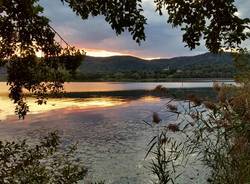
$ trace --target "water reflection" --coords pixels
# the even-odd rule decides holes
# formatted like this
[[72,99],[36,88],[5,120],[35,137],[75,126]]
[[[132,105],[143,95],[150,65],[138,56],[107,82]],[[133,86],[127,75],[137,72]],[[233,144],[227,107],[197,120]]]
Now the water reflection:
[[[81,82],[69,83],[65,83],[65,90],[68,92],[83,92],[83,91],[87,92],[91,92],[116,91],[120,91],[139,90],[150,90],[154,88],[158,85],[161,85],[167,88],[212,88],[215,81],[210,81],[202,82],[196,81],[198,82]],[[233,84],[235,83],[231,80],[223,80],[219,81],[216,81],[225,84]]]
[[[50,99],[46,107],[37,107],[37,105],[33,104],[34,100],[29,99],[31,105],[32,113],[27,116],[24,120],[18,120],[16,116],[9,114],[5,118],[0,124],[0,135],[1,139],[19,139],[27,138],[34,141],[40,134],[50,131],[59,130],[63,139],[63,144],[78,141],[79,145],[78,157],[83,160],[90,171],[90,176],[97,180],[105,180],[107,184],[148,183],[150,176],[145,166],[146,162],[143,160],[145,152],[145,146],[151,137],[149,128],[140,120],[150,120],[152,111],[156,110],[160,110],[164,102],[159,97],[145,96],[135,100],[123,98],[113,97],[89,98],[85,99],[81,98]],[[8,97],[1,99],[1,103],[3,100],[9,103]],[[9,109],[3,109],[3,112],[7,112],[12,109],[10,105]]]
[[[161,85],[167,88],[211,88],[213,85],[215,81],[210,80],[212,81],[199,82],[201,81],[191,82],[77,82],[65,83],[64,88],[65,86],[65,91],[70,92],[95,92],[120,91],[141,90],[150,90],[154,88],[158,85]],[[8,89],[8,87],[5,82],[0,82],[0,94],[3,93],[7,93]],[[231,80],[219,80],[221,81],[217,81],[217,82],[225,84],[236,84]]]
[[[58,109],[70,108],[72,109],[93,110],[99,108],[105,108],[122,105],[126,103],[128,103],[124,100],[119,98],[104,97],[100,97],[98,98],[88,98],[84,99],[80,98],[65,98],[57,99],[53,98],[48,100],[46,106],[45,104],[41,105],[37,105],[36,100],[37,99],[31,98],[27,98],[28,105],[30,110],[29,114],[34,114],[47,112]],[[4,120],[5,119],[9,116],[14,114],[15,106],[10,100],[7,96],[0,96],[0,100],[1,104],[0,109],[0,120]]]
[[[186,96],[190,94],[194,94],[197,96],[209,98],[215,98],[215,92],[210,88],[196,88],[194,89],[169,89],[167,94],[161,94],[150,91],[140,90],[127,91],[93,92],[83,92],[65,93],[63,98],[49,98],[46,105],[38,105],[35,98],[27,97],[27,102],[29,106],[30,111],[27,115],[34,114],[43,113],[55,110],[62,109],[66,109],[72,111],[82,110],[87,111],[92,110],[103,109],[128,105],[130,105],[129,103],[133,101],[139,101],[145,103],[158,103],[161,99],[168,98],[172,98],[172,93],[178,99],[185,99]],[[0,120],[4,120],[9,116],[13,116],[14,114],[15,106],[9,98],[5,95],[0,95],[0,104],[1,102],[0,111]]]
[[[27,117],[23,120],[18,120],[14,113],[14,105],[7,96],[7,88],[2,88],[0,83],[0,93],[5,94],[0,96],[0,139],[20,139],[27,138],[33,141],[42,133],[55,130],[59,130],[63,139],[63,144],[79,141],[79,148],[78,157],[85,161],[86,166],[88,167],[93,178],[97,180],[106,180],[106,184],[125,184],[129,183],[136,184],[149,183],[151,177],[146,167],[147,163],[144,159],[147,144],[152,137],[152,131],[142,120],[151,121],[152,112],[157,111],[162,119],[167,123],[171,120],[168,113],[162,110],[164,106],[170,99],[166,96],[159,96],[150,92],[145,89],[152,89],[160,83],[148,84],[132,83],[126,84],[114,84],[109,83],[89,85],[86,88],[86,83],[76,83],[77,88],[72,88],[70,93],[65,94],[64,98],[58,99],[49,99],[47,105],[38,106],[32,98],[27,99],[31,111]],[[207,96],[212,90],[204,88],[200,89],[181,89],[173,91],[180,98],[191,92]],[[141,88],[144,84],[144,90],[135,90],[137,88]],[[98,89],[97,93],[89,91]],[[134,90],[130,91],[125,91],[129,88]],[[115,91],[105,91],[111,89]],[[83,87],[86,91],[82,92]]]

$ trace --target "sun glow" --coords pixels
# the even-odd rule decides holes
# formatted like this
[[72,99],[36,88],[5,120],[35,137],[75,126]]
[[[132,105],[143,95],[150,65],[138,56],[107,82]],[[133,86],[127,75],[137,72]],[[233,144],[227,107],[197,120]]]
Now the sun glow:
[[126,52],[121,52],[111,51],[99,49],[83,49],[86,53],[88,56],[99,57],[103,57],[120,56],[132,56],[140,58],[146,60],[150,61],[151,60],[158,59],[162,59],[159,57],[143,57],[132,54],[134,53]]
[[84,49],[84,50],[87,54],[88,56],[101,57],[105,57],[116,56],[114,55],[118,56],[125,55],[129,55],[127,54],[126,54],[118,52],[109,51],[105,50],[91,49]]
[[36,56],[39,57],[44,57],[44,53],[40,50],[36,52]]
[[149,61],[154,60],[161,59],[161,57],[151,57],[147,58],[142,58]]
[[[135,56],[131,53],[124,53],[112,51],[103,50],[95,49],[83,49],[86,53],[87,56],[98,57],[103,57],[120,56],[126,56],[128,55],[140,58],[147,60],[161,59],[160,57],[146,57],[146,58],[138,56]],[[44,57],[44,53],[41,51],[37,51],[36,54],[37,57]]]

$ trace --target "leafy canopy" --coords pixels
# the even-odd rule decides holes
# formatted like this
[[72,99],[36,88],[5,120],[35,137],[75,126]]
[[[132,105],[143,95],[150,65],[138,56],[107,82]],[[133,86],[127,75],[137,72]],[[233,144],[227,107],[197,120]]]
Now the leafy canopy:
[[[215,0],[154,0],[157,12],[161,15],[166,11],[168,14],[168,22],[175,27],[179,25],[184,32],[183,40],[189,48],[194,49],[200,42],[204,38],[208,49],[213,52],[216,52],[223,47],[230,48],[239,46],[241,42],[249,37],[249,33],[245,31],[249,28],[250,20],[247,18],[243,19],[237,16],[238,9],[234,4],[234,0],[223,0],[219,1]],[[54,33],[51,29],[48,18],[41,15],[43,9],[39,4],[39,0],[1,0],[0,4],[1,24],[1,58],[12,55],[18,50],[22,53],[33,52],[36,50],[41,50],[46,54],[52,55],[57,53],[58,46],[54,39]],[[145,32],[146,18],[143,14],[143,9],[141,0],[126,0],[122,1],[116,0],[61,0],[62,3],[69,6],[75,13],[83,19],[87,19],[90,16],[104,15],[105,19],[111,26],[118,35],[127,30],[130,32],[134,40],[139,43],[145,39]]]
[[[49,19],[42,15],[43,9],[38,3],[38,0],[1,0],[0,5],[0,57],[1,65],[6,65],[8,73],[8,83],[10,86],[10,96],[17,105],[16,112],[20,118],[23,118],[29,110],[24,98],[24,89],[36,94],[38,103],[41,104],[45,102],[46,96],[50,93],[55,93],[61,91],[63,88],[63,83],[68,75],[74,75],[76,69],[81,63],[84,57],[85,53],[72,47],[68,46],[65,48],[59,45],[55,38],[55,32],[49,24]],[[43,52],[43,58],[38,58],[35,53],[39,51]]]
[[[168,15],[168,22],[174,27],[181,27],[183,34],[183,40],[190,49],[195,49],[202,41],[204,38],[207,49],[215,53],[224,48],[237,48],[240,46],[241,42],[249,38],[249,27],[250,19],[246,18],[240,18],[237,14],[238,10],[234,3],[234,0],[158,0],[154,0],[157,12],[162,16],[165,11]],[[143,14],[143,9],[141,0],[126,0],[122,1],[116,0],[61,0],[66,4],[78,15],[82,17],[82,19],[87,19],[90,15],[95,16],[100,15],[104,15],[106,20],[116,32],[117,34],[121,34],[126,28],[132,35],[134,40],[139,42],[145,39],[144,27],[146,23],[146,19]]]
[[239,48],[241,43],[245,40],[249,38],[249,28],[250,18],[241,18],[237,15],[238,11],[236,6],[234,4],[234,0],[155,0],[156,5],[156,9],[161,15],[164,9],[169,15],[168,22],[175,27],[179,26],[184,31],[183,38],[183,42],[185,42],[190,49],[194,49],[201,43],[202,37],[205,41],[205,44],[209,51],[216,53],[222,48],[227,49],[235,49]]
[[78,181],[83,180],[87,173],[87,171],[79,162],[74,155],[75,154],[76,146],[66,147],[64,152],[60,146],[61,142],[57,132],[52,132],[47,136],[41,139],[39,143],[35,145],[30,145],[25,140],[17,142],[4,142],[0,141],[0,184],[18,184],[22,183],[29,184],[47,184],[60,183],[71,184],[78,183]]

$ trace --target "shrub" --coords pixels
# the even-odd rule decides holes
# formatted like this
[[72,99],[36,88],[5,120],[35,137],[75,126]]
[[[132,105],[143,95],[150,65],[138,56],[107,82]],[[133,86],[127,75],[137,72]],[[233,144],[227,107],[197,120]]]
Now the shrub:
[[68,147],[64,152],[59,149],[60,144],[60,140],[57,131],[49,134],[45,137],[41,139],[39,144],[33,145],[28,144],[25,140],[17,142],[0,142],[0,183],[3,184],[51,184],[58,183],[71,184],[76,183],[84,178],[87,174],[87,170],[75,159],[74,154],[76,147],[75,145]]

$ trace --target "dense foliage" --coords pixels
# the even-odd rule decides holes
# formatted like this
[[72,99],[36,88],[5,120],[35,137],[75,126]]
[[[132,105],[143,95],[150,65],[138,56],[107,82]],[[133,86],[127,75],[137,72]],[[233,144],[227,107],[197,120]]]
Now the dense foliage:
[[93,16],[104,15],[105,19],[111,26],[115,30],[116,34],[120,34],[126,30],[128,30],[132,35],[134,40],[139,43],[145,39],[144,27],[146,23],[146,18],[142,15],[143,11],[141,3],[141,0],[125,0],[121,1],[113,0],[109,0],[105,1],[101,0],[60,0],[66,4],[78,15],[83,19],[87,19],[90,15]]
[[81,180],[86,176],[87,172],[86,168],[82,167],[74,156],[76,147],[72,146],[66,149],[68,151],[63,151],[60,148],[60,140],[57,132],[48,134],[50,135],[41,139],[39,144],[31,145],[24,140],[19,142],[0,142],[0,184],[19,184],[23,183],[28,184],[51,184],[58,183],[71,184],[76,183]]
[[[172,24],[175,27],[180,26],[184,32],[183,37],[183,42],[185,42],[189,48],[194,49],[198,45],[200,45],[200,41],[204,38],[206,42],[206,47],[212,52],[217,52],[222,48],[235,48],[239,47],[242,41],[247,39],[250,35],[245,30],[249,28],[248,25],[250,22],[249,18],[243,19],[236,15],[237,8],[234,4],[234,0],[224,0],[220,1],[216,0],[203,0],[199,1],[189,0],[186,1],[182,0],[153,0],[156,6],[156,10],[161,16],[166,10],[168,14],[168,23]],[[104,15],[107,22],[110,23],[112,28],[115,29],[118,35],[126,29],[133,35],[133,39],[139,42],[145,39],[144,30],[144,26],[146,23],[146,19],[143,15],[143,12],[141,0],[122,0],[124,1],[110,0],[105,1],[99,0],[62,0],[62,2],[66,2],[74,11],[84,19],[87,19],[89,15],[95,16],[100,15]]]
[[[24,91],[27,90],[34,93],[37,97],[38,104],[44,103],[45,97],[48,93],[53,93],[62,91],[64,82],[66,76],[74,74],[76,69],[81,63],[83,59],[84,53],[71,47],[62,48],[55,40],[55,33],[49,24],[49,19],[41,15],[43,8],[39,5],[37,0],[16,1],[2,0],[0,4],[0,57],[1,65],[5,65],[7,68],[7,77],[8,85],[10,85],[10,98],[17,104],[16,111],[20,118],[23,118],[29,110],[24,98]],[[38,51],[43,53],[43,57],[39,58],[35,55]]]
[[187,46],[192,49],[196,48],[200,43],[201,38],[204,38],[206,46],[211,52],[217,52],[222,48],[232,49],[233,48],[238,48],[243,41],[249,38],[249,33],[244,31],[245,29],[249,29],[248,25],[250,22],[250,18],[242,19],[236,15],[238,11],[236,6],[234,4],[234,0],[200,0],[196,1],[192,0],[155,0],[156,6],[157,6],[156,10],[161,14],[165,9],[169,15],[168,19],[168,23],[172,24],[175,27],[180,26],[184,32],[183,37],[183,42],[187,43]]
[[92,82],[101,81],[108,81],[106,82],[114,81],[121,82],[121,81],[125,82],[148,81],[156,81],[154,82],[161,81],[174,81],[197,80],[210,80],[229,79],[233,80],[234,75],[236,70],[233,66],[229,65],[211,65],[206,67],[199,66],[184,70],[169,70],[167,71],[163,70],[157,71],[159,70],[141,71],[133,70],[125,72],[101,73],[86,74],[78,73],[74,79],[70,79],[70,81],[78,81],[83,82],[94,81]]

